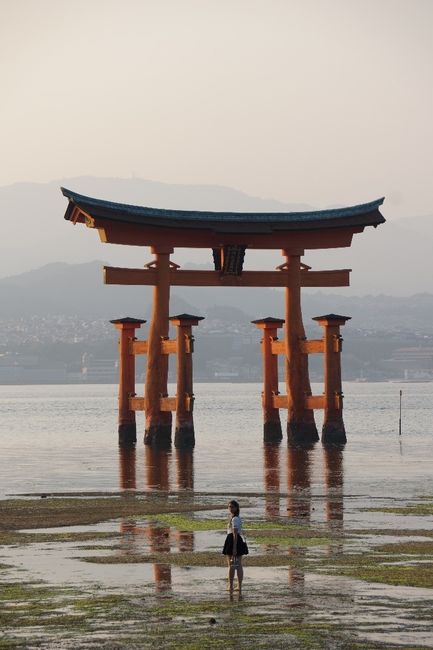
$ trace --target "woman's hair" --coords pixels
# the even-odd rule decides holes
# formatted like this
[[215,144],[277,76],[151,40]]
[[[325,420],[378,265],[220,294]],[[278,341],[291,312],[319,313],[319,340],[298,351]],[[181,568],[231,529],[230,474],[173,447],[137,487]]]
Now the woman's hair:
[[240,511],[240,507],[238,502],[235,500],[230,500],[229,505],[229,506],[233,506],[235,510],[235,512],[233,516],[239,516]]

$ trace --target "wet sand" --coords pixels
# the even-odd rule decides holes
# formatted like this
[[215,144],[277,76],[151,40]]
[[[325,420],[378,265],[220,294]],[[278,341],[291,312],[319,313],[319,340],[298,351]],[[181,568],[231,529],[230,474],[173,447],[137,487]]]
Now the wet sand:
[[225,510],[221,495],[157,494],[96,497],[58,497],[14,499],[1,502],[0,563],[2,647],[119,648],[192,648],[215,647],[348,648],[433,647],[433,549],[432,499],[394,500],[390,513],[388,504],[371,511],[371,505],[362,497],[352,500],[344,512],[339,495],[329,495],[325,505],[326,518],[322,523],[312,522],[310,514],[324,505],[302,492],[296,498],[286,494],[243,494],[243,509],[250,554],[245,560],[245,579],[242,598],[227,591],[226,570],[221,550],[225,534]]

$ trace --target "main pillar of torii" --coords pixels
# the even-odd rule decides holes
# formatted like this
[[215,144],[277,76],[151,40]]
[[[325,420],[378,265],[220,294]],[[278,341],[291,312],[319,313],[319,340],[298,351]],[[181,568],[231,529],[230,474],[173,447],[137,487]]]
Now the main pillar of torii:
[[[302,287],[333,287],[349,285],[350,269],[315,271],[301,262],[304,252],[310,250],[350,247],[354,234],[361,233],[368,226],[376,227],[385,221],[379,209],[384,199],[344,208],[305,212],[253,213],[169,210],[123,204],[87,197],[62,188],[69,202],[64,218],[74,224],[81,223],[96,230],[104,243],[150,247],[155,259],[140,269],[104,267],[105,284],[149,285],[154,287],[153,312],[147,349],[148,359],[148,376],[144,399],[132,397],[129,406],[146,411],[145,443],[167,445],[171,439],[172,412],[177,409],[177,398],[167,396],[168,355],[176,343],[168,341],[170,288],[174,286],[243,287],[280,287],[285,289],[285,327],[282,353],[285,357],[287,396],[274,395],[273,407],[288,409],[287,432],[290,441],[309,442],[318,439],[312,409],[323,407],[311,393],[308,375],[308,352],[302,320],[300,295]],[[214,270],[182,270],[169,259],[175,248],[206,248],[212,251]],[[248,250],[279,250],[283,250],[284,262],[274,271],[243,271],[244,256]]]
[[169,445],[171,441],[172,413],[168,410],[161,410],[161,398],[168,397],[168,367],[169,359],[168,354],[163,353],[162,346],[163,340],[168,340],[169,330],[170,269],[170,255],[173,251],[172,247],[159,245],[151,248],[152,252],[155,256],[154,265],[156,279],[153,292],[152,315],[148,339],[147,368],[144,403],[146,421],[144,439],[145,444]]

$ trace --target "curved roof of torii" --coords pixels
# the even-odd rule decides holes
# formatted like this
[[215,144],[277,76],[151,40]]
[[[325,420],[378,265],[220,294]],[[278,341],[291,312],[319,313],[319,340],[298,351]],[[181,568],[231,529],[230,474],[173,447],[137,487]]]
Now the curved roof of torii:
[[181,228],[198,230],[211,228],[214,232],[259,233],[269,233],[273,231],[299,231],[372,226],[376,226],[386,221],[379,211],[384,199],[384,197],[368,203],[342,208],[300,212],[217,212],[162,209],[124,204],[83,196],[65,188],[61,188],[63,195],[70,200],[64,219],[71,220],[76,207],[91,218],[107,220],[113,222],[133,224],[137,226],[148,226],[168,228]]

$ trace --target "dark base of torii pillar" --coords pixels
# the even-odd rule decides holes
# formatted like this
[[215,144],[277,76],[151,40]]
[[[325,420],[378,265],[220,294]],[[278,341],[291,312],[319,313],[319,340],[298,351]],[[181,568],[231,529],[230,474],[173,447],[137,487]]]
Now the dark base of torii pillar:
[[156,425],[152,425],[145,429],[144,438],[143,440],[145,445],[154,446],[161,448],[167,448],[171,447],[171,442],[172,428],[171,424],[158,424]]
[[130,423],[126,424],[119,424],[118,429],[118,442],[119,446],[124,447],[131,446],[135,446],[136,442],[136,423]]
[[335,445],[337,446],[346,444],[347,440],[344,423],[341,419],[341,421],[329,421],[324,424],[322,430],[322,435],[321,439],[323,444],[328,445]]
[[269,421],[264,423],[263,429],[264,439],[264,443],[280,443],[283,437],[282,434],[281,422]]
[[313,418],[312,422],[301,420],[303,421],[290,420],[287,424],[287,440],[289,445],[298,446],[309,446],[319,441],[319,437],[316,425]]
[[176,448],[193,448],[195,445],[195,436],[194,425],[181,425],[175,428],[175,438],[174,442]]

